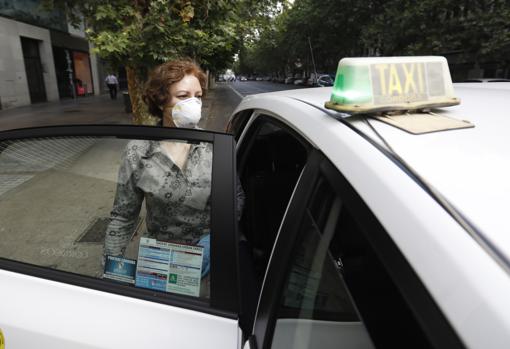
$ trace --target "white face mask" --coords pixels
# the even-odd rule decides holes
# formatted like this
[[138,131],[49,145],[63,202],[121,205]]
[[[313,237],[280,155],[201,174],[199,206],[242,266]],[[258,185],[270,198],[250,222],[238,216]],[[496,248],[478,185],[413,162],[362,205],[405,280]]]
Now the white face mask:
[[201,110],[202,104],[201,100],[195,97],[192,97],[176,103],[172,110],[172,116],[175,126],[181,128],[195,128],[200,120],[201,118]]

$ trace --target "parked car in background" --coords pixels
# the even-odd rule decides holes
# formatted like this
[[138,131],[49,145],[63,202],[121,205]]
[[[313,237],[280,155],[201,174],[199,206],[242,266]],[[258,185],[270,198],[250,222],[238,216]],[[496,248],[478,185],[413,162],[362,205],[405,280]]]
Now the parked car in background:
[[323,87],[332,86],[333,86],[334,82],[334,80],[330,75],[324,74],[325,75],[320,75],[315,82],[315,86]]
[[484,83],[503,82],[510,82],[510,79],[498,78],[475,78],[473,79],[467,79],[460,82],[465,83]]
[[287,77],[284,82],[286,84],[293,84],[293,83],[295,79],[294,77]]
[[324,74],[320,73],[316,74],[312,73],[310,77],[304,81],[306,86],[315,87],[324,87],[333,86],[334,82],[334,77],[328,74]]
[[305,78],[296,78],[293,82],[294,85],[304,85],[306,80]]

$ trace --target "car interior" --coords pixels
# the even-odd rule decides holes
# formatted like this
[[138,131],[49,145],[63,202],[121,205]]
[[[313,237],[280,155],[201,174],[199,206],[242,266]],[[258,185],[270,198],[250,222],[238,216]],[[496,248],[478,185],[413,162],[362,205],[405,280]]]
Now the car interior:
[[258,298],[259,292],[275,240],[288,203],[300,174],[306,162],[308,154],[308,147],[294,134],[283,126],[262,117],[257,121],[258,125],[251,126],[251,134],[247,135],[242,147],[238,153],[239,175],[246,197],[243,213],[240,221],[241,239],[240,251],[242,287],[244,316],[240,324],[250,328],[252,323]]

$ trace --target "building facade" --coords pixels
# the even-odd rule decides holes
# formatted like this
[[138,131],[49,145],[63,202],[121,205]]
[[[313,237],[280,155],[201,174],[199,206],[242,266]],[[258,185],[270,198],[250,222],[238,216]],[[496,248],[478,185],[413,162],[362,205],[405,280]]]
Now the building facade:
[[105,71],[96,57],[90,53],[90,45],[86,39],[83,28],[75,28],[69,25],[62,11],[44,11],[39,0],[0,0],[0,109],[4,109],[66,98],[75,98],[104,92],[102,71]]

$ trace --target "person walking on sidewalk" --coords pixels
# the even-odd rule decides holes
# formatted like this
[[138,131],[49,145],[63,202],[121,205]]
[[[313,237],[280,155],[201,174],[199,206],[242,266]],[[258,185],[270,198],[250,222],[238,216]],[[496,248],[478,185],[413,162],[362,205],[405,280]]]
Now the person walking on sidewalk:
[[115,99],[116,99],[117,93],[118,80],[114,74],[109,74],[105,79],[105,83],[106,83],[109,90],[110,96],[112,100]]

